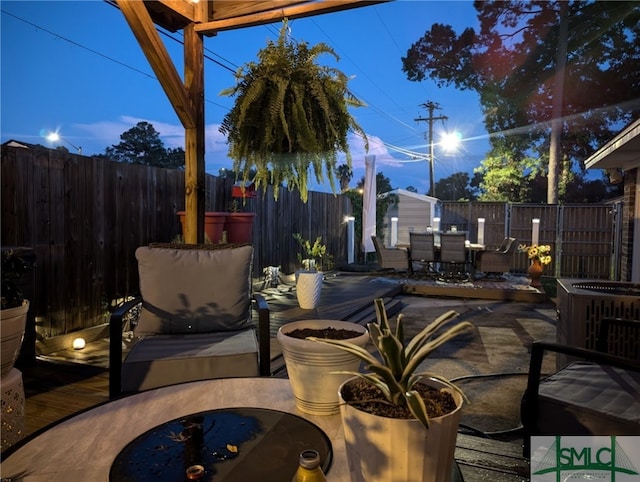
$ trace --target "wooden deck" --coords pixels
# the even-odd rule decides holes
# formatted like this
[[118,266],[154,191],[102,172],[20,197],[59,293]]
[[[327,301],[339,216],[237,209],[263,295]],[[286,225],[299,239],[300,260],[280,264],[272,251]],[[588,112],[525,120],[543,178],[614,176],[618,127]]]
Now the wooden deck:
[[[26,435],[32,434],[59,420],[108,400],[108,340],[103,339],[91,343],[82,351],[64,350],[53,353],[45,359],[41,357],[34,364],[20,368],[23,372],[26,400]],[[302,319],[315,318],[343,319],[360,323],[365,323],[374,319],[373,299],[380,297],[385,299],[389,311],[392,315],[402,309],[402,303],[393,297],[402,292],[402,284],[380,282],[375,276],[342,274],[326,278],[320,304],[316,310],[302,310],[297,306],[295,291],[286,285],[262,290],[269,303],[272,314],[272,371],[279,377],[286,377],[286,370],[275,337],[278,327],[285,323]],[[527,460],[522,457],[521,444],[482,438],[461,433],[458,438],[456,457],[466,481],[516,482],[529,480],[529,468]]]

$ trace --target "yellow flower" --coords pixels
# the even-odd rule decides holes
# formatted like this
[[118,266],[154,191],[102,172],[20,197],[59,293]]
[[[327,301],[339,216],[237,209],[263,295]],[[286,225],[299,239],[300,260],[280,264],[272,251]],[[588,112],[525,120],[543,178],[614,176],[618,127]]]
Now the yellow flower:
[[536,259],[540,261],[543,265],[547,265],[551,263],[552,259],[551,254],[551,245],[532,245],[528,246],[524,244],[518,245],[518,251],[526,253],[529,259]]

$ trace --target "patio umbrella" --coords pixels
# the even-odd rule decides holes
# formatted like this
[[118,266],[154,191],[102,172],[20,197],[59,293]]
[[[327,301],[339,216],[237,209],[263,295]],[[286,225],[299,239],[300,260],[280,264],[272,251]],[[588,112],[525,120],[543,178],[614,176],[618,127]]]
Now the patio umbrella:
[[376,250],[370,237],[376,235],[376,183],[375,160],[375,155],[365,155],[365,177],[363,199],[362,241],[363,250],[365,254]]

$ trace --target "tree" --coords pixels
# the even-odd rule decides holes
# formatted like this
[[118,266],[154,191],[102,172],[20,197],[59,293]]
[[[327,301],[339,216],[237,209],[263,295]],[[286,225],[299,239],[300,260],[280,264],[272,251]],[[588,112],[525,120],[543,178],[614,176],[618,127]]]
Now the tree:
[[353,176],[353,171],[351,167],[347,164],[340,164],[335,170],[336,175],[338,178],[340,184],[340,188],[341,192],[346,192],[349,188],[349,183]]
[[[490,191],[501,191],[501,186],[492,184],[486,175],[497,159],[507,160],[517,172],[534,177],[539,173],[548,176],[551,123],[555,123],[561,130],[558,148],[562,156],[558,160],[560,176],[569,173],[576,165],[583,169],[582,161],[599,146],[612,137],[612,130],[640,115],[640,18],[639,2],[531,1],[510,0],[474,2],[480,23],[479,33],[468,27],[458,36],[450,26],[435,23],[408,51],[402,59],[404,72],[410,80],[420,81],[430,77],[439,86],[450,85],[478,92],[485,115],[485,125],[491,136],[492,149],[483,163],[485,170],[484,184]],[[561,41],[561,6],[566,8],[567,34],[565,59],[558,53],[564,46]],[[563,88],[554,94],[556,72],[566,59]],[[558,113],[554,116],[554,98],[558,100],[560,91],[562,100]],[[570,181],[563,179],[559,190]]]
[[165,148],[163,143],[152,124],[145,122],[139,122],[136,126],[121,134],[119,144],[106,148],[105,152],[105,156],[118,162],[176,169],[183,169],[185,164],[185,151],[181,148]]
[[470,186],[469,174],[465,172],[457,172],[448,177],[440,179],[435,185],[435,197],[441,200],[462,201],[462,200],[467,201],[475,200],[476,196]]

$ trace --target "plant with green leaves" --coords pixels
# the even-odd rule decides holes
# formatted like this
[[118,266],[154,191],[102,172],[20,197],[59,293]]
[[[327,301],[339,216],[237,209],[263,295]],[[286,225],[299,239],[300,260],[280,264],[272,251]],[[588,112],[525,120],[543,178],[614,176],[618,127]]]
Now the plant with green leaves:
[[338,61],[339,57],[332,48],[322,42],[311,47],[305,42],[296,42],[290,39],[288,23],[285,18],[277,42],[270,41],[258,54],[258,62],[250,62],[239,68],[236,74],[236,86],[221,91],[220,95],[236,96],[234,105],[224,118],[219,130],[228,137],[229,155],[233,160],[233,169],[237,177],[246,182],[255,182],[256,188],[272,186],[277,200],[280,185],[286,185],[289,190],[299,189],[302,200],[306,202],[308,193],[307,186],[310,167],[319,183],[326,175],[335,193],[334,176],[339,151],[346,153],[347,166],[352,166],[347,135],[351,130],[362,137],[368,150],[365,133],[350,114],[348,108],[365,105],[347,89],[349,78],[338,69],[316,63],[321,54],[329,54]]
[[[321,272],[325,266],[329,267],[332,263],[332,256],[328,254],[326,245],[322,244],[322,236],[317,237],[313,244],[308,240],[304,239],[300,233],[294,233],[293,236],[302,249],[303,253],[298,253],[298,261],[302,264],[304,269],[310,270],[318,268]],[[313,266],[311,266],[310,260],[313,260]]]
[[398,406],[404,406],[428,429],[429,419],[425,402],[418,392],[414,389],[414,385],[423,378],[437,379],[446,386],[459,393],[466,400],[464,393],[456,386],[444,377],[428,372],[416,372],[422,362],[437,348],[472,326],[469,322],[459,322],[443,331],[440,329],[457,317],[458,313],[452,310],[444,313],[405,344],[405,339],[402,314],[398,315],[395,330],[391,328],[382,298],[374,300],[377,322],[369,323],[368,327],[370,339],[379,355],[379,359],[365,349],[346,341],[309,337],[308,339],[322,343],[329,344],[353,354],[365,362],[368,373],[354,372],[345,372],[359,377],[376,386],[382,393],[387,403]]

